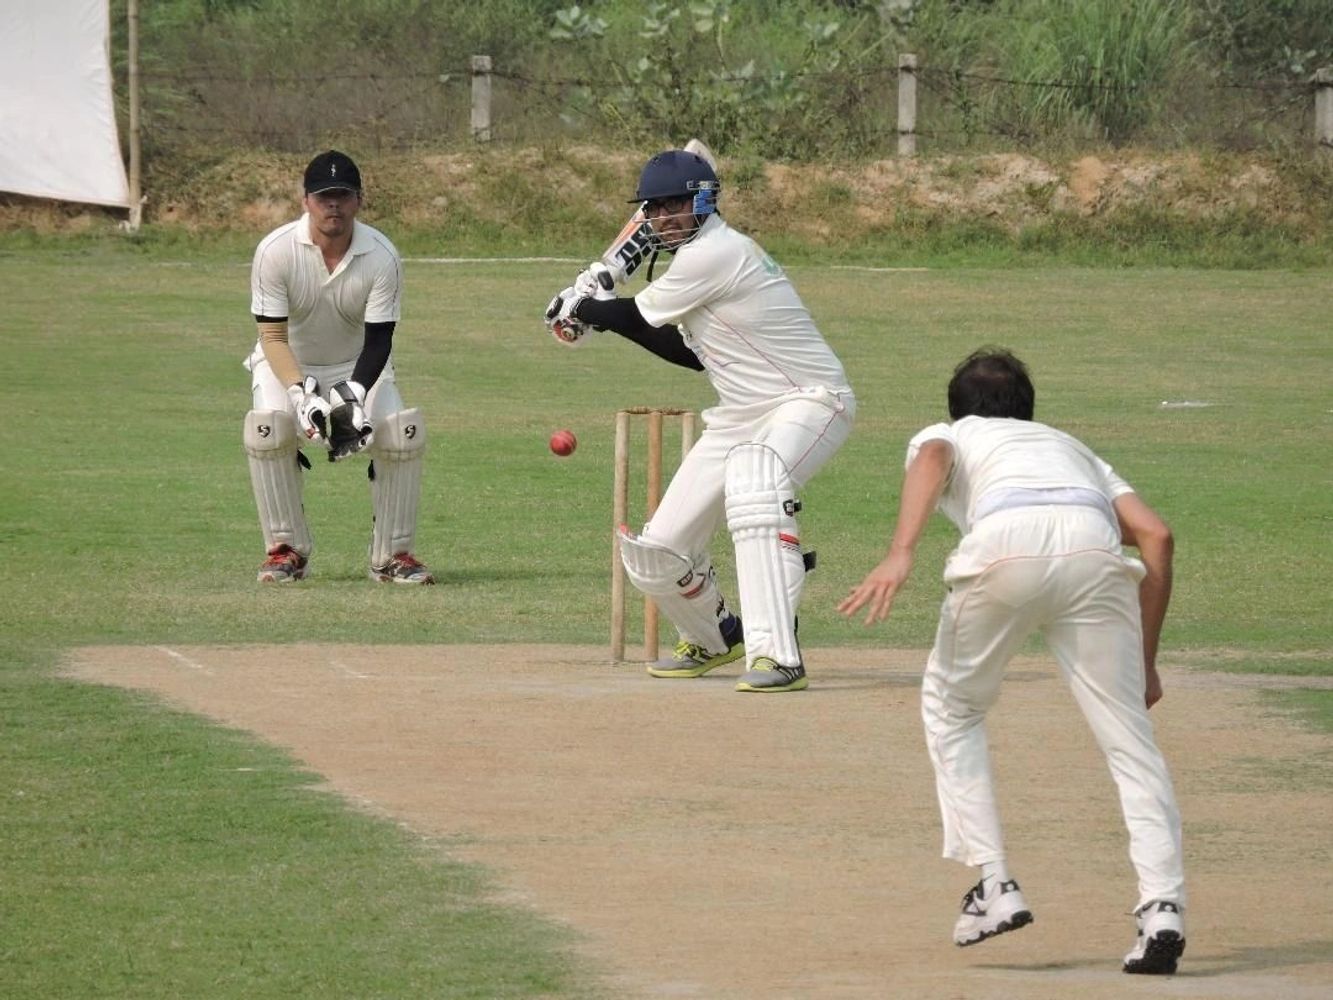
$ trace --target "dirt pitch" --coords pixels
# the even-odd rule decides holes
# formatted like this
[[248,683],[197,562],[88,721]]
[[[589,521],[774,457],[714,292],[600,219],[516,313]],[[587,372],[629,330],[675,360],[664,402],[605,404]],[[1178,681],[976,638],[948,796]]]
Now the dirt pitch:
[[1264,709],[1255,688],[1282,681],[1166,668],[1167,698],[1152,712],[1176,782],[1185,824],[1190,905],[1187,953],[1174,980],[1125,977],[1118,961],[1131,942],[1134,881],[1110,776],[1053,664],[1037,658],[1013,663],[990,729],[1011,861],[1037,917],[1033,926],[965,950],[952,946],[949,930],[971,872],[941,858],[934,789],[918,716],[919,651],[808,650],[813,685],[807,693],[768,697],[733,693],[734,675],[675,682],[650,679],[635,665],[608,666],[604,650],[591,647],[302,645],[291,647],[102,647],[72,652],[67,672],[82,679],[155,692],[169,702],[286,747],[348,799],[449,844],[450,854],[496,871],[506,902],[534,909],[576,929],[616,998],[1053,998],[1196,997],[1301,1000],[1333,996],[1333,752],[1327,737],[1304,731]]

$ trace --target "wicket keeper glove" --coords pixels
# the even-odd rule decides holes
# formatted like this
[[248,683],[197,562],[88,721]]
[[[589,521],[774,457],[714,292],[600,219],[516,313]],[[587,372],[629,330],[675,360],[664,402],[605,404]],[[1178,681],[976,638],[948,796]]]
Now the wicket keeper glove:
[[546,323],[553,337],[564,346],[574,347],[579,346],[589,331],[588,327],[573,314],[585,297],[572,286],[560,292],[552,299],[545,312]]
[[287,392],[296,416],[299,429],[308,440],[326,443],[328,432],[328,419],[331,408],[330,404],[319,395],[318,380],[313,376],[307,374],[301,384],[289,386]]
[[329,397],[337,400],[329,415],[329,461],[334,462],[353,454],[369,446],[373,439],[373,430],[364,410],[367,393],[365,387],[355,381],[347,380],[334,385]]

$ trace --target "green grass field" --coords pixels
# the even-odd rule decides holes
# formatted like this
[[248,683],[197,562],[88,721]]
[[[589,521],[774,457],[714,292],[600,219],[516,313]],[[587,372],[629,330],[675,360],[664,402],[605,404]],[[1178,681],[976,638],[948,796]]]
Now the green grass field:
[[[246,259],[38,251],[0,254],[10,304],[0,333],[7,387],[0,544],[5,626],[0,644],[0,759],[7,782],[0,834],[6,847],[0,913],[4,990],[15,997],[588,996],[596,976],[569,960],[559,928],[485,904],[486,874],[450,863],[446,850],[343,806],[282,754],[128,694],[55,680],[61,650],[81,644],[324,642],[604,642],[607,633],[612,411],[626,405],[707,406],[707,382],[609,335],[573,352],[546,337],[539,316],[551,293],[573,278],[574,264],[410,264],[395,357],[404,396],[426,413],[431,439],[417,548],[443,584],[432,589],[379,588],[365,579],[370,510],[363,462],[314,463],[305,498],[317,544],[311,581],[276,591],[253,582],[262,547],[239,436],[249,385],[240,363],[252,343]],[[861,407],[852,441],[804,493],[803,538],[821,554],[801,611],[804,644],[928,646],[940,594],[937,572],[954,536],[941,518],[931,528],[913,581],[888,625],[871,631],[836,617],[834,604],[877,558],[890,530],[907,437],[944,415],[943,388],[953,363],[983,342],[1009,346],[1028,361],[1038,388],[1038,417],[1086,439],[1163,512],[1177,533],[1176,592],[1161,655],[1203,666],[1310,675],[1333,674],[1333,611],[1329,599],[1333,424],[1328,272],[1023,268],[887,272],[798,265],[790,273],[850,373]],[[1298,717],[1330,725],[1328,692],[1297,693]],[[545,447],[550,432],[564,426],[581,439],[575,456],[557,460]],[[716,552],[732,595],[725,536]]]

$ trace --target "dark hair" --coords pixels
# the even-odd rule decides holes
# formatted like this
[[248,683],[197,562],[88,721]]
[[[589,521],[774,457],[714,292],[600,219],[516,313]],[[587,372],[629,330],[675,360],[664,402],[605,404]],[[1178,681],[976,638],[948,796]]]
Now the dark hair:
[[983,347],[973,352],[956,367],[948,387],[948,405],[951,419],[957,420],[967,416],[994,417],[1033,420],[1035,393],[1028,371],[1023,362],[1005,348]]

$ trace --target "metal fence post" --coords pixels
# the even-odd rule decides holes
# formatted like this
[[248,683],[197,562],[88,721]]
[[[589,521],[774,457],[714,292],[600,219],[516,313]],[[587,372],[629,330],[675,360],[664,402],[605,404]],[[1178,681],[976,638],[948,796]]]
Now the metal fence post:
[[1333,68],[1324,67],[1315,72],[1315,137],[1318,150],[1327,155],[1333,155]]
[[479,142],[489,142],[491,138],[491,84],[492,62],[490,55],[473,55],[471,59],[472,93],[471,114],[471,130],[473,139]]
[[916,153],[916,132],[917,58],[915,54],[901,53],[898,62],[898,82],[897,155],[904,157],[913,157]]

